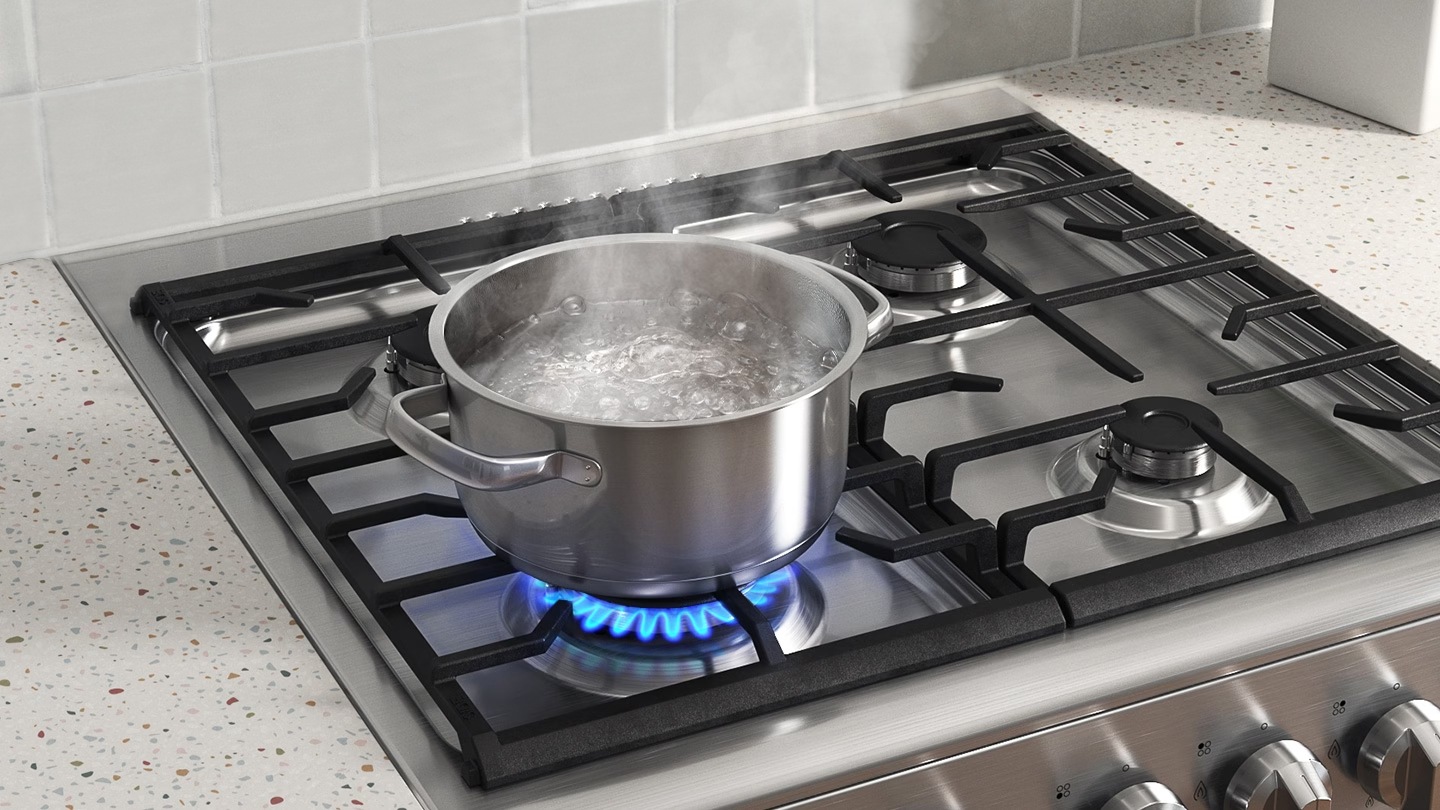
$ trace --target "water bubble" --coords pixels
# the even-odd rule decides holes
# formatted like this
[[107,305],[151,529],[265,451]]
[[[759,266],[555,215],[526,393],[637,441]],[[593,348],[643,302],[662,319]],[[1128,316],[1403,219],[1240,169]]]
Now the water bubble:
[[569,316],[576,316],[585,313],[587,309],[587,304],[584,298],[578,295],[572,295],[563,299],[560,303],[560,310],[565,314]]
[[671,298],[673,305],[682,310],[692,310],[700,306],[701,302],[701,298],[695,293],[686,289],[680,289],[675,292]]
[[752,302],[745,296],[738,292],[730,291],[719,296],[718,301],[725,308],[743,309],[753,306]]
[[730,320],[720,330],[721,336],[729,340],[736,341],[744,341],[750,332],[750,324],[744,320]]
[[561,384],[542,382],[525,391],[521,392],[516,398],[539,409],[555,411],[564,411],[573,405],[575,401],[574,393],[568,388]]
[[819,366],[827,371],[834,369],[839,364],[841,357],[840,353],[833,350],[829,350],[822,354],[819,360]]

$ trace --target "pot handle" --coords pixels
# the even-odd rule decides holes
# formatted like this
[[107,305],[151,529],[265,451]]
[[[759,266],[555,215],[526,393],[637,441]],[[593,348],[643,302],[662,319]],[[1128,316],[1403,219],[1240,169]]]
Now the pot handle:
[[448,411],[448,391],[445,383],[400,392],[391,399],[385,422],[385,432],[399,448],[426,466],[464,486],[483,491],[507,491],[554,479],[563,479],[587,488],[597,486],[602,476],[601,466],[594,460],[564,451],[559,451],[527,456],[491,457],[456,445],[423,425],[418,419]]
[[872,347],[887,336],[893,326],[893,312],[888,298],[879,290],[869,283],[850,272],[825,262],[812,259],[813,264],[818,268],[830,274],[846,285],[859,298],[867,313],[866,331],[867,335],[866,348]]

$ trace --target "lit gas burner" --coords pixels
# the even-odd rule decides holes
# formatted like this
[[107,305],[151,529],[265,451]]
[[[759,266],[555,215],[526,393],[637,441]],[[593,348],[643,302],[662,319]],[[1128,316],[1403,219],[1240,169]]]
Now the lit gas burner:
[[[1007,297],[961,262],[939,241],[938,236],[943,233],[983,250],[988,242],[984,232],[970,220],[946,212],[918,209],[878,214],[870,220],[881,225],[881,229],[855,240],[831,261],[884,290],[890,298],[896,324],[920,321],[951,313],[978,308],[1006,301]],[[1006,328],[1014,323],[1013,319],[916,342],[936,343],[968,340]],[[1015,277],[1023,276],[1013,268],[1007,268]]]
[[[551,606],[562,599],[571,602],[574,621],[543,655],[527,659],[532,665],[586,692],[622,697],[740,666],[756,660],[752,640],[729,609],[714,600],[685,604],[664,603],[624,604],[547,584],[526,575],[517,575],[505,594],[502,608],[509,628],[517,634],[528,632]],[[820,588],[811,575],[794,563],[740,589],[770,623],[783,650],[791,652],[815,645],[821,636],[824,604]]]
[[1066,450],[1051,466],[1046,479],[1053,494],[1074,495],[1089,491],[1101,470],[1111,463],[1122,471],[1103,510],[1083,515],[1082,519],[1109,530],[1133,536],[1161,539],[1204,539],[1230,534],[1255,522],[1269,509],[1273,498],[1265,489],[1222,459],[1196,433],[1191,424],[1202,419],[1218,427],[1221,421],[1207,408],[1186,400],[1164,397],[1137,398],[1126,404],[1127,416]]

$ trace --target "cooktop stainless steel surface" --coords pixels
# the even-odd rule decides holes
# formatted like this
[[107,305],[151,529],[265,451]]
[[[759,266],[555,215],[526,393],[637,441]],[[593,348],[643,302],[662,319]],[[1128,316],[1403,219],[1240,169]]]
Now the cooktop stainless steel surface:
[[[1440,550],[1434,543],[1440,435],[1423,418],[1434,370],[1000,92],[861,113],[492,183],[468,191],[179,244],[64,259],[62,270],[423,803],[435,807],[826,805],[1097,808],[1119,791],[1154,779],[1188,808],[1249,806],[1227,791],[1255,751],[1289,738],[1320,757],[1335,807],[1369,806],[1355,766],[1363,734],[1394,704],[1440,695],[1426,647],[1440,638]],[[848,491],[821,539],[795,563],[744,592],[772,629],[777,653],[723,605],[624,605],[551,588],[505,569],[453,505],[454,484],[386,447],[382,424],[388,398],[409,385],[396,371],[406,316],[435,301],[427,271],[453,282],[482,265],[483,249],[442,251],[440,237],[410,237],[435,264],[409,272],[352,247],[353,273],[282,290],[285,306],[226,306],[266,281],[264,266],[183,289],[141,318],[123,306],[140,285],[204,274],[453,222],[481,210],[580,196],[594,185],[639,187],[660,168],[670,177],[751,168],[754,154],[794,162],[839,147],[820,166],[736,175],[738,206],[693,201],[683,179],[669,192],[616,198],[564,220],[565,236],[593,227],[701,233],[774,245],[890,284],[898,334],[855,366],[856,432]],[[950,236],[921,250],[862,241],[901,227],[933,228]],[[684,733],[649,726],[671,705]],[[556,602],[569,605],[568,624],[547,625]],[[1395,414],[1411,429],[1376,429]]]

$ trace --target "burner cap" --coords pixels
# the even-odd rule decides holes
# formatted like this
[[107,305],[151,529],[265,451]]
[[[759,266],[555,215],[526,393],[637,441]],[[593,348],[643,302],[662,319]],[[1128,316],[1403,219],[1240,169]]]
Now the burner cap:
[[443,381],[443,375],[428,339],[428,328],[435,306],[416,311],[416,325],[390,336],[389,340],[394,372],[411,385],[417,386],[430,385]]
[[905,293],[932,293],[963,287],[974,278],[974,273],[939,241],[938,236],[942,232],[983,250],[987,243],[985,234],[969,220],[949,213],[926,210],[907,210],[880,214],[872,219],[883,227],[852,242],[859,274],[868,281],[884,289]]
[[1133,400],[1125,404],[1126,416],[1108,426],[1103,435],[1102,451],[1121,470],[1141,477],[1158,480],[1179,480],[1204,474],[1214,466],[1216,454],[1191,426],[1200,422],[1219,427],[1221,422],[1214,412],[1191,401],[1168,397],[1147,397]]

